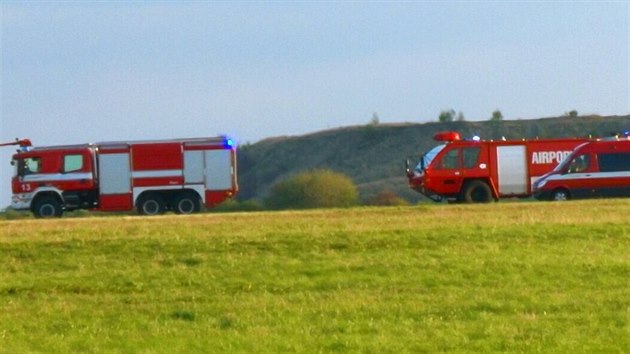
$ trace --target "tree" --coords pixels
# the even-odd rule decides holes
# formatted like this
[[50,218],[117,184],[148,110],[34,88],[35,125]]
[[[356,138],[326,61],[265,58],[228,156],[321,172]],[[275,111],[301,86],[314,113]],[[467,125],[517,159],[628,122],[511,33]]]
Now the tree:
[[492,112],[492,116],[490,119],[490,121],[501,121],[503,120],[503,116],[500,110],[496,109],[498,110],[496,110]]
[[578,111],[576,110],[572,110],[568,112],[565,112],[565,116],[572,117],[572,118],[577,117],[578,117]]
[[347,207],[356,205],[358,198],[357,188],[350,178],[342,174],[329,170],[312,170],[297,174],[293,177],[277,183],[272,187],[269,196],[265,201],[265,205],[270,209],[299,209],[314,208]]
[[463,112],[460,111],[457,116],[457,121],[461,122],[465,121],[465,118]]
[[455,110],[451,109],[449,110],[444,110],[440,112],[440,114],[438,118],[439,122],[452,122],[454,119],[456,114]]
[[370,125],[377,125],[381,122],[380,121],[378,114],[375,112],[374,112],[370,121]]

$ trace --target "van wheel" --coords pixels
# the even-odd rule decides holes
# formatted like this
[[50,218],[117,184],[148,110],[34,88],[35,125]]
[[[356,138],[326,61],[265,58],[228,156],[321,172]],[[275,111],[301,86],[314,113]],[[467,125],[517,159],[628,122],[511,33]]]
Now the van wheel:
[[158,215],[164,213],[165,209],[165,203],[163,198],[158,194],[149,194],[141,198],[137,206],[138,213],[144,215]]
[[196,213],[200,211],[200,204],[199,197],[194,193],[188,192],[178,193],[173,202],[173,209],[175,213],[180,214],[189,214]]
[[466,203],[489,203],[492,199],[492,193],[490,188],[487,183],[479,180],[474,180],[465,184],[462,195],[462,200]]
[[52,196],[46,196],[39,198],[35,201],[33,209],[33,213],[36,218],[46,218],[61,217],[63,212],[61,204],[58,199]]
[[570,199],[570,195],[568,191],[565,189],[558,189],[554,190],[551,196],[551,199],[554,201],[565,201]]

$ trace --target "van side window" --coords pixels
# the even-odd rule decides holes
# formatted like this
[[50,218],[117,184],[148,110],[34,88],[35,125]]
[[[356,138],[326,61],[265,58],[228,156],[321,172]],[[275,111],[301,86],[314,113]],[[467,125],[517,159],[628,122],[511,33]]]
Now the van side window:
[[463,152],[463,158],[464,168],[472,168],[476,167],[478,160],[480,152],[480,147],[467,147],[462,150]]
[[630,153],[599,153],[598,156],[599,168],[600,172],[609,172],[626,171],[630,171]]
[[63,171],[65,172],[69,172],[81,170],[83,167],[83,156],[79,154],[75,155],[65,155],[64,158],[64,167]]
[[588,169],[590,162],[590,158],[588,154],[584,154],[582,155],[576,156],[571,162],[568,171],[568,173],[580,173],[585,171]]
[[444,154],[441,158],[441,162],[440,165],[441,169],[455,169],[460,167],[459,156],[460,149],[452,149]]

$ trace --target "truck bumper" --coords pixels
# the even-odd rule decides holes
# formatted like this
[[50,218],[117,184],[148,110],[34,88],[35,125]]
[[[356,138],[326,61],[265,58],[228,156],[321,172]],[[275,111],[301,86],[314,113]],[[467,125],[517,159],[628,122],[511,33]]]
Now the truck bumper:
[[428,198],[436,202],[441,202],[444,198],[444,197],[440,195],[429,189],[422,186],[410,186],[411,188],[427,197]]
[[18,193],[12,195],[11,208],[15,210],[30,210],[31,204],[33,197],[33,193]]
[[436,193],[431,190],[426,188],[422,188],[421,194],[425,195],[428,198],[435,202],[440,202],[444,200],[445,198],[445,196],[440,195]]

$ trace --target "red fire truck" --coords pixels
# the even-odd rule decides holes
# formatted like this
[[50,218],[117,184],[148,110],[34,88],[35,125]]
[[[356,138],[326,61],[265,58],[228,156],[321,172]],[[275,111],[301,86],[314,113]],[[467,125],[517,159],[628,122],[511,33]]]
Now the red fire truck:
[[19,145],[21,149],[13,156],[11,162],[14,167],[12,182],[12,208],[18,210],[31,210],[36,217],[60,217],[65,210],[88,209],[102,211],[127,211],[136,208],[139,213],[147,215],[157,215],[169,210],[182,214],[198,212],[202,205],[212,207],[233,196],[238,190],[236,174],[236,149],[231,138],[222,137],[150,141],[110,142],[76,145],[40,147],[32,148],[29,139],[20,140],[2,145]]
[[461,139],[460,133],[449,131],[435,134],[434,140],[442,143],[422,155],[417,166],[412,171],[407,160],[407,174],[410,187],[435,201],[448,200],[471,203],[478,202],[487,202],[506,197],[526,197],[532,195],[532,185],[537,178],[550,171],[572,152],[575,147],[589,139],[512,140],[484,141],[476,137],[469,140]]

